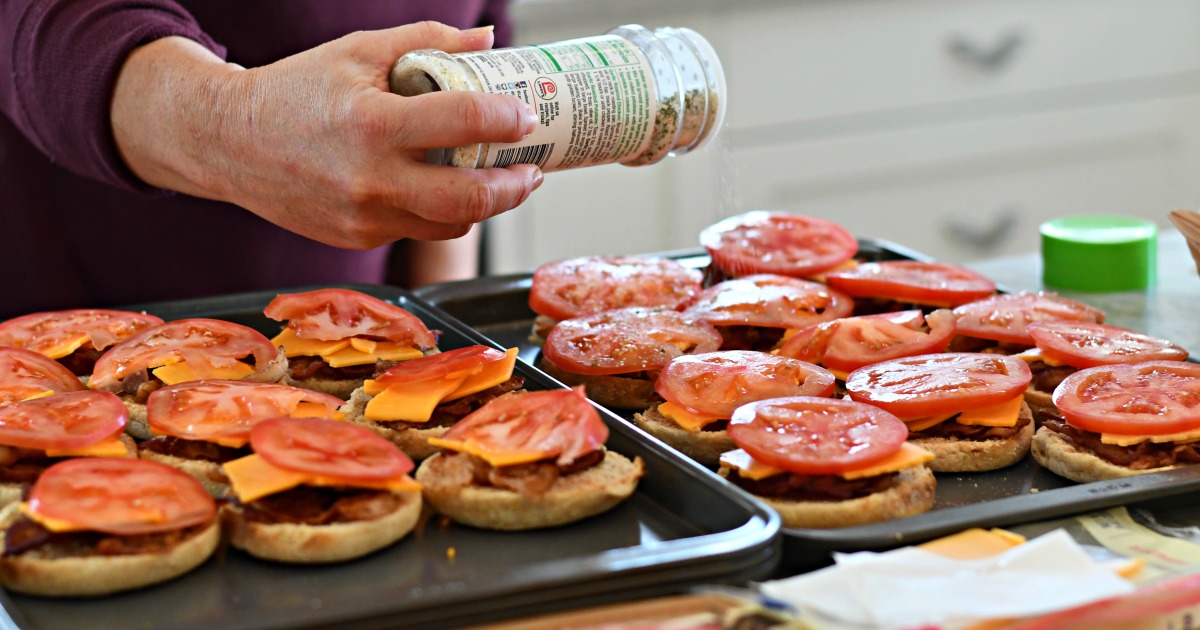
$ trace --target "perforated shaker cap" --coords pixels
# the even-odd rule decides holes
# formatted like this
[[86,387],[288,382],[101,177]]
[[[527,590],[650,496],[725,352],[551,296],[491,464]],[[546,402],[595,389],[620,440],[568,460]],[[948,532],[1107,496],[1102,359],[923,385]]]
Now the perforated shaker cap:
[[1147,289],[1155,284],[1156,271],[1157,227],[1152,221],[1130,217],[1111,215],[1080,215],[1063,217],[1043,223],[1040,227],[1043,270],[1042,275],[1043,283],[1047,288],[1088,292],[1109,292]]

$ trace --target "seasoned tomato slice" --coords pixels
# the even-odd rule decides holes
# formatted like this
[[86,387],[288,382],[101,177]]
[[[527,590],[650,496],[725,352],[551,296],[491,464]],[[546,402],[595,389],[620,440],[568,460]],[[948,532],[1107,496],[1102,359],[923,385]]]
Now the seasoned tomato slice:
[[158,389],[150,394],[146,404],[147,421],[153,433],[186,439],[209,441],[239,448],[249,442],[251,429],[257,421],[281,416],[337,418],[343,401],[331,395],[282,384],[229,380],[203,380],[180,383]]
[[853,297],[866,297],[888,299],[902,302],[947,307],[953,307],[984,298],[995,293],[995,283],[982,275],[958,265],[917,261],[885,261],[861,264],[852,269],[832,272],[825,277],[830,286]]
[[44,471],[32,488],[27,508],[36,515],[72,524],[84,529],[118,535],[134,535],[170,531],[213,522],[216,512],[215,502],[201,484],[189,475],[175,468],[154,461],[131,458],[100,458],[88,457],[67,460],[54,464]]
[[0,346],[0,405],[10,404],[31,398],[57,393],[85,390],[84,384],[73,373],[54,360],[34,351],[14,347]]
[[551,330],[543,346],[543,353],[550,362],[567,371],[582,374],[617,374],[659,369],[680,355],[715,351],[721,346],[722,338],[716,328],[701,319],[668,310],[632,307],[561,321]]
[[563,320],[613,309],[634,306],[676,308],[694,297],[701,290],[701,275],[698,270],[690,269],[671,259],[655,257],[614,256],[608,257],[588,256],[546,263],[537,268],[533,276],[529,300],[530,306],[536,313],[557,320]]
[[0,445],[45,450],[66,450],[87,447],[123,431],[128,417],[126,408],[118,397],[108,392],[92,391],[75,391],[30,400],[0,407]]
[[581,386],[573,389],[538,391],[496,398],[453,425],[442,438],[442,442],[458,444],[469,452],[481,455],[529,456],[526,461],[554,457],[559,465],[569,465],[582,456],[600,448],[608,438],[608,429],[593,406],[588,401]]
[[1052,360],[1078,368],[1083,368],[1120,363],[1134,363],[1157,360],[1184,360],[1190,355],[1187,350],[1171,342],[1127,329],[1104,324],[1077,322],[1038,322],[1028,326],[1027,331],[1044,356]]
[[1041,292],[1023,292],[1014,294],[999,294],[956,307],[954,313],[957,319],[958,333],[967,336],[1033,346],[1035,341],[1026,331],[1026,326],[1035,322],[1054,321],[1104,323],[1105,317],[1103,311],[1088,305],[1053,294]]
[[414,467],[413,461],[391,442],[360,426],[344,422],[315,418],[273,418],[257,422],[251,430],[251,445],[255,452],[272,465],[295,472],[325,477],[367,481],[383,481],[397,478],[410,472]]
[[958,412],[998,404],[1020,395],[1031,381],[1032,375],[1024,360],[1004,355],[976,353],[939,353],[890,360],[862,367],[850,373],[846,380],[846,388],[853,400],[878,406],[905,420]]
[[853,309],[853,301],[842,293],[819,283],[780,275],[760,274],[720,282],[703,291],[685,310],[686,314],[703,319],[717,326],[740,325],[796,329],[849,315]]
[[877,407],[843,399],[799,396],[770,399],[750,403],[735,409],[727,429],[731,439],[754,459],[777,468],[801,475],[831,475],[871,465],[885,459],[901,447],[909,434],[906,425],[893,415]]
[[789,396],[830,396],[835,389],[835,376],[827,370],[807,362],[762,352],[734,350],[682,356],[671,361],[660,374],[655,384],[656,391],[666,400],[694,414],[726,418],[739,406],[753,401]]
[[[811,326],[802,330],[787,340],[779,350],[779,355],[819,364],[834,370],[847,371],[884,360],[943,351],[949,344],[955,332],[955,320],[951,310],[939,309],[926,316],[919,310],[913,310],[844,318]],[[930,329],[924,330],[926,323]]]
[[298,338],[333,341],[356,337],[413,344],[423,350],[436,347],[436,337],[417,316],[402,308],[358,291],[331,288],[298,293],[277,295],[264,310],[265,316],[278,321],[286,321],[288,327],[294,330]]
[[504,359],[506,355],[501,351],[481,344],[445,351],[403,362],[389,369],[374,380],[380,385],[405,383],[429,380],[459,373],[468,373],[478,366]]
[[1200,429],[1200,364],[1177,361],[1151,361],[1142,363],[1098,366],[1077,371],[1063,380],[1053,393],[1053,401],[1068,422],[1081,429],[1098,433],[1163,435]]
[[700,243],[709,253],[716,266],[729,275],[738,276],[767,273],[801,277],[814,275],[833,268],[850,259],[858,252],[858,241],[853,235],[837,223],[821,218],[781,212],[752,211],[727,218],[704,229],[700,234]]
[[0,323],[0,345],[14,346],[29,349],[55,359],[66,356],[85,345],[99,351],[107,348],[141,329],[161,324],[163,320],[155,316],[142,313],[115,310],[95,309],[77,309],[29,314]]
[[240,359],[252,357],[254,367],[260,369],[276,358],[277,348],[270,340],[252,328],[231,322],[205,318],[177,320],[142,330],[115,345],[97,360],[90,382],[92,388],[118,392],[124,380],[132,375],[138,375],[149,369],[183,360],[200,376],[206,368],[218,369],[230,367]]

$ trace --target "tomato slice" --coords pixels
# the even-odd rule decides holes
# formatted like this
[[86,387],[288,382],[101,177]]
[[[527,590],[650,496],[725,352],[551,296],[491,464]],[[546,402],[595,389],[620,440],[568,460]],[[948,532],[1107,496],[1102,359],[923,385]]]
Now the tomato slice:
[[[819,364],[834,370],[848,371],[885,360],[943,351],[949,344],[955,332],[955,319],[952,312],[946,309],[939,309],[926,316],[919,310],[912,310],[844,318],[811,326],[802,330],[787,340],[779,350],[779,355]],[[929,331],[922,330],[927,322]]]
[[1006,355],[976,353],[939,353],[890,360],[862,367],[850,373],[846,380],[846,388],[853,400],[876,405],[904,420],[957,412],[1001,403],[1021,394],[1031,381],[1032,375],[1025,361]]
[[1161,435],[1200,429],[1200,364],[1177,361],[1150,361],[1141,363],[1098,366],[1080,370],[1066,377],[1054,391],[1053,400],[1067,422],[1081,429],[1098,433]]
[[1029,325],[1026,330],[1045,357],[1078,368],[1084,368],[1121,363],[1134,363],[1157,360],[1182,360],[1188,357],[1188,351],[1172,342],[1123,328],[1104,324],[1077,322],[1038,322]]
[[175,468],[154,461],[131,458],[99,458],[87,457],[67,460],[54,464],[44,471],[33,486],[27,508],[33,513],[95,531],[119,535],[134,535],[170,531],[213,522],[216,514],[216,503],[199,482],[189,475]]
[[410,472],[414,467],[412,460],[389,441],[362,427],[344,422],[314,418],[274,418],[257,422],[251,430],[251,447],[271,465],[295,472],[326,477],[368,481],[382,481],[397,478]]
[[103,350],[139,330],[164,323],[162,319],[152,315],[127,311],[96,309],[76,309],[28,314],[0,323],[0,344],[25,348],[57,358],[65,355],[60,350],[71,345],[80,335],[86,336],[91,347],[97,350]]
[[333,341],[354,337],[386,340],[401,343],[410,343],[424,350],[435,347],[437,338],[417,316],[402,308],[358,291],[331,288],[298,293],[277,295],[264,310],[265,316],[278,321],[286,321],[299,338]]
[[687,268],[675,260],[657,257],[614,256],[610,257],[588,256],[557,261],[538,266],[533,276],[529,300],[530,307],[537,313],[558,321],[630,306],[677,308],[695,296],[701,290],[701,272]]
[[1033,339],[1026,331],[1026,326],[1034,322],[1051,321],[1062,321],[1104,323],[1105,317],[1103,311],[1088,305],[1053,294],[1042,292],[1023,292],[1014,294],[999,294],[956,307],[954,313],[957,319],[958,333],[967,336],[1031,346],[1035,345]]
[[96,362],[90,382],[92,388],[119,392],[122,381],[131,375],[179,360],[186,361],[194,370],[201,371],[206,365],[213,368],[229,367],[237,360],[252,356],[256,367],[260,369],[276,358],[277,348],[272,342],[256,330],[240,324],[214,319],[195,318],[178,320],[142,330],[113,346]]
[[39,398],[0,407],[0,445],[45,450],[65,450],[87,447],[122,431],[127,423],[128,413],[122,401],[112,393],[86,390],[63,393]]
[[530,392],[496,398],[454,424],[441,439],[469,444],[482,451],[493,453],[544,453],[547,457],[556,456],[558,465],[569,465],[580,457],[600,448],[608,438],[608,429],[593,406],[588,401],[581,386],[568,390],[551,390]]
[[[217,442],[236,447],[244,446],[249,440],[251,428],[259,421],[270,418],[297,415],[300,403],[309,403],[324,410],[320,417],[335,418],[344,401],[331,395],[282,384],[231,380],[202,380],[176,384],[158,389],[151,393],[146,403],[147,421],[153,433],[186,439]],[[301,413],[304,417],[311,417],[315,407],[306,406]]]
[[727,218],[702,230],[700,234],[700,243],[709,253],[715,265],[726,273],[735,276],[765,273],[801,277],[814,275],[838,266],[854,256],[858,249],[857,239],[847,230],[835,222],[815,217],[781,212],[752,211]]
[[735,350],[681,356],[670,362],[660,374],[655,384],[656,391],[666,400],[694,414],[726,418],[739,406],[759,400],[789,396],[830,396],[834,391],[836,379],[828,370],[806,362],[762,352]]
[[821,322],[848,316],[853,309],[853,301],[842,293],[819,283],[780,275],[760,274],[720,282],[706,289],[684,310],[686,314],[700,318],[714,325],[744,325],[779,328],[799,329]]
[[722,343],[722,337],[715,327],[700,319],[669,310],[630,307],[558,322],[548,335],[542,349],[546,360],[567,371],[580,374],[617,374],[660,369],[673,359],[681,355],[716,351]]
[[807,475],[829,475],[867,466],[882,461],[901,447],[908,435],[907,426],[892,414],[874,406],[843,399],[797,396],[752,402],[736,409],[730,420],[727,431],[732,440],[755,459],[764,463],[793,473]]
[[34,351],[15,347],[0,346],[0,406],[51,393],[59,393],[85,390],[84,386],[76,375],[56,361]]
[[935,263],[916,261],[885,261],[861,264],[852,269],[832,272],[825,277],[830,286],[853,297],[865,297],[891,299],[902,302],[947,307],[953,307],[984,298],[995,293],[995,285],[993,281],[980,274],[960,266],[947,263]]
[[506,353],[481,344],[446,351],[402,362],[390,368],[374,380],[379,384],[396,384],[414,382],[440,378],[453,373],[465,373],[480,365],[504,359]]

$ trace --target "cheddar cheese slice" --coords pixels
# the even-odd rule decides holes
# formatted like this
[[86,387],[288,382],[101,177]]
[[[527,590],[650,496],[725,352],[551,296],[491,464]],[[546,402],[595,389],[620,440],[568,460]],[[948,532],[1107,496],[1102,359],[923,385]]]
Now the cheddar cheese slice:
[[325,404],[306,401],[300,401],[293,409],[289,415],[295,418],[326,418],[334,420],[344,420],[345,415],[342,411],[334,410],[331,414]]
[[1187,431],[1159,435],[1147,434],[1125,434],[1101,433],[1101,443],[1121,446],[1132,446],[1143,442],[1160,443],[1188,443],[1200,440],[1200,428]]
[[[934,459],[934,454],[920,447],[905,441],[899,449],[880,462],[848,470],[838,473],[842,478],[850,480],[885,474],[922,465]],[[755,459],[742,448],[721,454],[720,463],[738,470],[740,475],[749,479],[757,480],[788,472]]]
[[[365,365],[374,363],[378,360],[393,361],[406,361],[424,356],[423,352],[417,348],[392,342],[376,342],[367,340],[360,340],[355,338],[350,340],[350,345],[330,354],[321,356],[331,367],[338,368],[359,365]],[[372,348],[372,352],[363,352],[362,347]],[[354,343],[367,341],[370,343],[355,346]]]
[[375,482],[310,475],[288,470],[275,466],[256,453],[224,464],[223,469],[235,494],[242,503],[248,503],[263,497],[290,489],[301,485],[324,486],[349,486],[398,492],[420,491],[420,484],[407,475],[381,482]]
[[47,457],[137,457],[136,451],[131,452],[125,442],[121,441],[117,434],[91,445],[73,449],[46,449]]
[[915,432],[924,430],[941,423],[956,415],[954,414],[943,414],[941,415],[913,419],[904,421],[910,432]]
[[49,531],[56,533],[79,531],[87,531],[86,527],[69,522],[45,516],[34,512],[29,509],[27,502],[22,502],[19,507],[20,512],[30,519],[38,523]]
[[1011,355],[1012,356],[1030,363],[1040,361],[1051,367],[1057,367],[1065,365],[1046,356],[1042,352],[1040,348],[1035,347],[1019,353]]
[[787,472],[754,459],[744,449],[736,449],[721,454],[719,460],[721,464],[739,471],[740,476],[756,481]]
[[959,424],[969,425],[999,427],[1012,427],[1016,425],[1018,420],[1023,401],[1023,395],[1018,395],[1012,399],[998,404],[962,412],[956,420]]
[[281,333],[271,340],[276,346],[284,347],[286,357],[303,356],[327,356],[350,346],[350,341],[346,339],[329,341],[299,338],[294,330],[289,327],[284,329]]
[[658,409],[659,413],[676,423],[680,427],[692,432],[698,432],[706,425],[716,421],[724,419],[720,417],[694,414],[671,402],[664,402],[659,405]]
[[448,395],[460,387],[464,379],[440,379],[389,384],[386,389],[369,400],[364,410],[364,417],[370,420],[385,421],[425,422],[430,419],[435,408]]
[[207,366],[203,366],[199,374],[186,361],[179,361],[170,364],[161,366],[151,371],[153,375],[167,385],[197,380],[202,378],[213,379],[239,380],[254,373],[254,367],[239,361],[229,368],[219,368]]
[[466,377],[458,388],[447,396],[444,400],[454,400],[481,391],[508,381],[512,376],[519,348],[514,347],[507,350],[503,359],[488,363],[482,366],[478,372]]
[[484,460],[494,467],[498,467],[529,463],[552,457],[554,452],[530,450],[526,451],[493,451],[474,442],[467,442],[430,437],[427,442],[432,446],[471,454]]
[[90,341],[89,335],[85,333],[76,333],[70,337],[58,340],[53,346],[47,347],[39,350],[40,353],[52,359],[58,359],[68,356]]
[[918,545],[921,549],[957,560],[976,560],[1001,554],[1025,542],[1026,538],[1018,534],[1000,529],[985,530],[981,528],[971,528],[958,533],[940,538]]

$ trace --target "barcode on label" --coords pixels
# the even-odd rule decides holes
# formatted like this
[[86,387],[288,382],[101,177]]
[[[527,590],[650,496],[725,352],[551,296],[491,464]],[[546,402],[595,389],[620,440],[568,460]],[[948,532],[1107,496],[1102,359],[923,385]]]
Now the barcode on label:
[[494,165],[496,167],[502,168],[512,164],[535,164],[541,169],[554,149],[555,143],[542,144],[516,148],[502,149],[498,151]]

